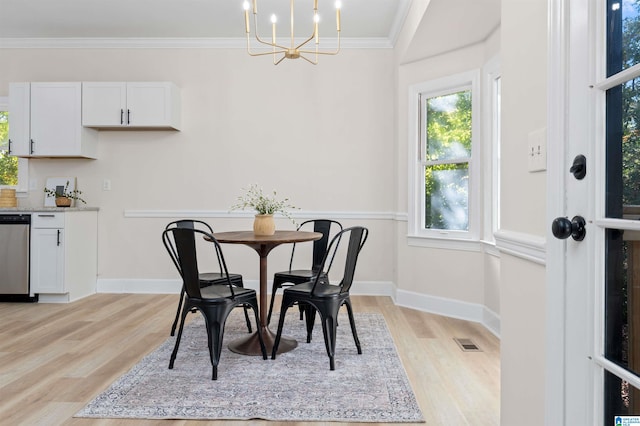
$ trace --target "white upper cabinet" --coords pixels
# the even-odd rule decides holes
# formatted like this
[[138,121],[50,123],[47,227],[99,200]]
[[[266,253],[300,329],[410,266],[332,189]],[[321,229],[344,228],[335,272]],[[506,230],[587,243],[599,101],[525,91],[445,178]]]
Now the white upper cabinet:
[[9,127],[9,154],[21,157],[30,156],[30,83],[10,83],[9,96],[11,123]]
[[10,83],[9,87],[10,109],[11,107],[10,146],[11,154],[20,157],[67,157],[96,158],[98,136],[95,130],[83,128],[81,124],[82,110],[82,87],[80,82],[33,82],[31,83]]
[[176,85],[170,82],[83,82],[82,97],[82,124],[87,127],[104,128],[148,128],[180,130],[181,118],[181,111],[180,92]]

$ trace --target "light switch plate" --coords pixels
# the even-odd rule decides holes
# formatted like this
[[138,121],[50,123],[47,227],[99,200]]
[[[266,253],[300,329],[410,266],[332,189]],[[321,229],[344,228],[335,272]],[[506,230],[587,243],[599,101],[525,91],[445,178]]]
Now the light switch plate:
[[111,183],[110,179],[104,179],[103,182],[103,191],[110,191],[111,189]]
[[547,147],[546,128],[542,128],[528,134],[528,148],[527,152],[528,162],[528,172],[534,172],[545,171],[547,168]]

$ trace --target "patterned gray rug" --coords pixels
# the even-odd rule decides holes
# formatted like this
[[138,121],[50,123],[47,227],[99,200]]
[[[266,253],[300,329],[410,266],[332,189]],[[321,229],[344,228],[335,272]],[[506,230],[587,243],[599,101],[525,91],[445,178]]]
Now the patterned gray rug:
[[[297,309],[291,309],[287,316],[283,335],[296,338],[299,343],[297,349],[281,355],[275,360],[239,355],[228,350],[225,343],[219,366],[217,381],[212,381],[205,328],[200,314],[191,314],[194,319],[185,329],[174,369],[168,370],[168,363],[175,340],[171,337],[77,413],[75,417],[161,419],[258,419],[282,421],[397,422],[424,422],[423,417],[383,317],[379,314],[366,313],[356,314],[356,324],[363,351],[362,355],[357,354],[346,314],[340,313],[335,360],[337,369],[330,371],[320,325],[317,320],[312,343],[307,344],[304,321],[299,321]],[[224,338],[226,343],[247,333],[242,310],[236,309],[228,319]]]

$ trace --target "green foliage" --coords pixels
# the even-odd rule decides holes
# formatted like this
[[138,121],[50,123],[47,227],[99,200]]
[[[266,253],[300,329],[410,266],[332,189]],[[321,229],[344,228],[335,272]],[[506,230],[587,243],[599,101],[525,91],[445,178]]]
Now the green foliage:
[[[640,205],[640,83],[637,78],[626,83],[622,88],[622,118],[622,176],[623,184],[622,205]],[[635,17],[625,19],[623,23],[622,58],[622,63],[628,66],[640,63],[640,20]],[[635,4],[636,9],[640,10],[640,5]]]
[[472,116],[471,91],[466,91],[429,99],[427,103],[427,146],[426,161],[431,162],[453,160],[457,162],[427,165],[425,169],[425,228],[433,229],[468,230],[468,184],[469,178],[468,159],[471,154],[472,132]]
[[73,199],[85,203],[87,202],[81,198],[82,191],[75,189],[71,191],[69,189],[69,181],[67,181],[63,189],[50,189],[45,187],[44,191],[47,197],[56,197],[54,198],[63,197]]
[[[18,164],[17,157],[9,156],[7,151],[3,150],[0,150],[0,185],[17,185]],[[0,111],[0,145],[4,146],[8,140],[8,111]]]
[[257,186],[257,184],[252,184],[249,188],[243,189],[247,192],[237,198],[237,203],[231,207],[231,210],[243,210],[247,208],[250,208],[254,210],[259,214],[271,214],[280,213],[291,220],[295,223],[288,210],[289,209],[295,209],[295,207],[289,203],[289,199],[287,198],[280,200],[277,199],[276,191],[273,191],[272,195],[268,196],[264,195],[262,189]]

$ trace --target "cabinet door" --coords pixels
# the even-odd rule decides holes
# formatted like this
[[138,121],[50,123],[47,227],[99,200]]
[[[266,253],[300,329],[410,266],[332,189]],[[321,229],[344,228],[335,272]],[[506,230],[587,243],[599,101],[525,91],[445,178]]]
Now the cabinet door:
[[126,87],[126,83],[116,82],[82,82],[82,125],[90,127],[120,127],[127,124]]
[[62,156],[78,154],[81,152],[81,90],[81,82],[68,82],[66,83],[31,83],[31,122],[32,156]]
[[11,121],[11,125],[9,126],[10,154],[17,156],[30,156],[30,83],[9,83],[9,102]]
[[31,264],[30,268],[31,272],[31,288],[34,293],[64,293],[64,229],[32,229]]
[[129,114],[129,125],[137,127],[166,127],[179,128],[179,123],[177,115],[179,110],[178,95],[176,86],[169,82],[129,82],[127,85],[127,107]]

